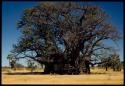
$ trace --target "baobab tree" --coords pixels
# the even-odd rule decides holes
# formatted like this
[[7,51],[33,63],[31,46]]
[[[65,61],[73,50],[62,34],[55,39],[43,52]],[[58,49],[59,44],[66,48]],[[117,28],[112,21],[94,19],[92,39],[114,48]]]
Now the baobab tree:
[[58,66],[58,72],[66,70],[65,69],[66,65],[68,65],[73,68],[71,69],[77,71],[77,73],[83,73],[83,64],[85,65],[86,73],[90,73],[90,69],[89,64],[90,66],[92,59],[91,61],[92,56],[96,56],[98,51],[102,49],[107,49],[107,51],[110,47],[105,45],[104,40],[111,40],[116,41],[120,39],[120,36],[118,31],[108,20],[108,16],[100,7],[94,6],[88,6],[80,5],[79,3],[75,2],[43,2],[39,4],[39,5],[32,8],[25,9],[22,17],[18,23],[18,28],[21,32],[22,34],[18,43],[14,45],[13,53],[15,54],[17,58],[29,58],[41,64],[44,64],[46,72],[50,73],[50,71],[55,71],[57,66]]

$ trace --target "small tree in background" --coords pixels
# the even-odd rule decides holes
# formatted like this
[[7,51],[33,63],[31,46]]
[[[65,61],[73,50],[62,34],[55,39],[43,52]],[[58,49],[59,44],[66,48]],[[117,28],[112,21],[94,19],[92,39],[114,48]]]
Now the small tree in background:
[[15,67],[20,69],[21,68],[25,68],[25,66],[24,65],[20,63],[16,63],[15,66]]
[[119,55],[115,53],[116,54],[114,54],[110,57],[112,57],[112,65],[113,71],[121,71],[121,63]]
[[124,69],[124,61],[121,61],[121,69],[125,70]]
[[111,61],[112,63],[111,58],[112,57],[107,57],[109,58],[103,58],[101,59],[103,63],[100,65],[106,69],[107,72],[108,70],[108,68],[111,67],[111,63],[112,65]]
[[7,58],[9,61],[10,68],[16,70],[16,65],[15,67],[16,61],[16,59],[15,59],[13,54],[9,54],[7,57]]
[[119,55],[115,53],[111,54],[107,57],[105,57],[101,58],[101,60],[102,64],[98,66],[105,67],[106,68],[106,72],[107,71],[109,67],[113,69],[113,71],[121,71],[121,63]]
[[32,69],[31,70],[32,73],[34,70],[35,70],[37,66],[36,66],[34,61],[32,60],[28,60],[27,63],[28,68]]

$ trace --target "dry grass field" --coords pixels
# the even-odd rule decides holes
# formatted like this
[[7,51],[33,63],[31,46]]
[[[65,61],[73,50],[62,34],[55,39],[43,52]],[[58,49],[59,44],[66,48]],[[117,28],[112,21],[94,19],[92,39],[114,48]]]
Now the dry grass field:
[[113,84],[117,85],[118,84],[123,85],[124,83],[124,77],[123,70],[120,72],[114,72],[111,70],[105,71],[104,69],[100,69],[95,68],[90,70],[92,71],[90,72],[93,72],[89,75],[85,74],[81,75],[56,75],[58,74],[53,75],[49,74],[51,75],[46,75],[40,74],[40,70],[36,70],[34,71],[38,73],[33,74],[35,73],[29,73],[31,72],[25,69],[22,69],[14,71],[12,71],[8,69],[2,71],[2,84],[83,84],[83,85],[87,84],[91,85],[90,84],[94,85],[94,84],[98,85],[96,84]]

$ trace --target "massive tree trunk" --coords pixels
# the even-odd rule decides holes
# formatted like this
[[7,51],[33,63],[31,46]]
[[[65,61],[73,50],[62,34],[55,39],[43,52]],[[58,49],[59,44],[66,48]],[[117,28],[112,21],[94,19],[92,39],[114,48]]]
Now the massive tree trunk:
[[[53,53],[50,57],[49,62],[47,62],[43,65],[45,65],[44,72],[44,73],[48,74],[52,73],[63,74],[64,64],[64,56],[62,54],[58,53],[54,54]],[[50,62],[50,60],[51,60],[51,61]]]
[[52,63],[47,63],[45,64],[44,73],[47,74],[54,73],[55,72],[54,68],[54,64]]
[[45,74],[49,74],[50,73],[49,68],[49,64],[45,64],[44,72]]

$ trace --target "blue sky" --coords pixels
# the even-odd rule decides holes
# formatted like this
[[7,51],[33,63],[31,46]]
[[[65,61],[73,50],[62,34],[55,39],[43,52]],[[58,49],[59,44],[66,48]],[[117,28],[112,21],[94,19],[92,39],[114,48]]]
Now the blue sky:
[[[3,2],[2,5],[2,66],[8,65],[9,64],[7,59],[6,58],[12,48],[12,45],[16,43],[19,38],[21,34],[17,29],[16,27],[17,22],[21,17],[24,9],[32,7],[37,5],[39,3],[37,2]],[[114,25],[118,28],[122,35],[123,33],[123,18],[124,20],[123,15],[123,3],[119,2],[92,2],[91,4],[97,5],[104,9],[111,17],[111,21],[113,25]],[[119,48],[119,52],[121,60],[123,60],[123,40],[121,40],[118,42]],[[111,42],[108,42],[109,45],[115,45]],[[23,59],[21,63],[24,63]]]

